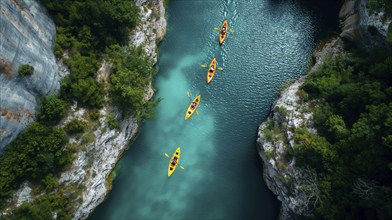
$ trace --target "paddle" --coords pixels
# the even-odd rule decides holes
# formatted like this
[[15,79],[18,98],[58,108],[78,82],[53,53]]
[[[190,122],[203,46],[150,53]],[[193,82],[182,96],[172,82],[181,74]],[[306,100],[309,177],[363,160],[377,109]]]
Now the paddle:
[[190,97],[190,93],[191,92],[187,91],[187,96]]
[[208,66],[206,64],[203,64],[200,66],[204,68]]
[[[169,158],[170,158],[168,154],[166,153],[165,152],[165,156]],[[183,170],[184,170],[186,169],[182,166],[179,167]]]
[[[229,32],[233,33],[236,32],[232,29],[230,29]],[[219,28],[215,27],[214,26],[214,30],[219,30]]]
[[224,68],[220,67],[217,69],[222,71],[223,69]]
[[199,115],[198,111],[196,111],[196,115]]

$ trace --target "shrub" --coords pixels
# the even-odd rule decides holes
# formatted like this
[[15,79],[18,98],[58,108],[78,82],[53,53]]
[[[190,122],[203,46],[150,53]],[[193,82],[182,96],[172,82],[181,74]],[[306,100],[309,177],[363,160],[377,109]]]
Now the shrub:
[[63,83],[62,81],[61,96],[65,99],[71,100],[74,99],[78,101],[80,105],[92,108],[102,107],[104,94],[105,93],[103,84],[96,82],[93,78],[89,77],[85,79],[79,79],[73,82],[68,79],[70,78],[64,78]]
[[265,151],[265,155],[268,160],[269,160],[273,157],[273,153],[270,151]]
[[288,116],[289,112],[285,107],[281,106],[279,106],[278,109],[279,114],[284,118]]
[[112,113],[110,113],[106,115],[106,120],[110,129],[119,129],[120,127],[120,125],[117,119],[116,120],[116,116]]
[[86,127],[86,123],[83,121],[79,120],[76,118],[74,118],[65,125],[65,131],[69,134],[75,134],[80,133],[84,131]]
[[42,182],[45,187],[47,191],[51,191],[58,187],[59,183],[57,179],[53,176],[54,175],[50,173],[50,174],[47,175],[42,181]]
[[277,127],[272,119],[263,130],[264,138],[266,141],[275,142],[280,141],[284,141],[284,135],[281,131],[278,126]]
[[94,121],[95,121],[99,120],[100,116],[101,116],[99,111],[98,109],[94,109],[90,111],[89,114],[89,118]]
[[28,64],[23,64],[25,65],[20,65],[18,69],[18,74],[22,76],[31,76],[34,72],[34,68]]
[[51,95],[42,98],[42,101],[40,113],[38,115],[38,119],[43,122],[47,124],[55,124],[57,123],[65,116],[67,108],[67,105],[63,100],[59,99],[57,95]]
[[298,165],[303,166],[301,167],[311,166],[319,172],[323,172],[331,170],[333,166],[333,162],[336,158],[336,153],[332,150],[329,142],[325,138],[317,136],[311,133],[305,128],[297,128],[294,134],[295,142],[294,150],[294,154],[297,160]]
[[148,101],[144,99],[144,94],[147,87],[151,81],[156,70],[153,68],[152,61],[147,58],[144,52],[141,48],[134,48],[132,47],[122,48],[117,45],[114,45],[107,51],[113,64],[113,71],[110,77],[110,81],[111,85],[110,90],[112,102],[121,110],[123,116],[127,116],[132,113],[135,116],[142,117],[152,115],[145,110],[150,110],[155,106],[154,103],[148,103]]

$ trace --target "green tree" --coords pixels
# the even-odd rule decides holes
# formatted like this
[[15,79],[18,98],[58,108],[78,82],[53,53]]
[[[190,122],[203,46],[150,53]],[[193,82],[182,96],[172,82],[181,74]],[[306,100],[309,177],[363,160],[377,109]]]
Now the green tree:
[[[353,219],[365,218],[370,219],[376,217],[383,219],[391,219],[392,213],[388,211],[392,204],[391,194],[392,188],[392,175],[391,171],[392,163],[392,99],[391,76],[392,66],[391,51],[388,47],[381,50],[376,50],[364,56],[357,54],[339,57],[334,61],[327,62],[316,72],[308,77],[302,88],[308,94],[309,102],[318,103],[313,111],[314,124],[317,128],[319,136],[315,136],[303,129],[296,129],[294,134],[295,142],[293,153],[299,166],[308,167],[317,171],[319,188],[321,192],[320,197],[324,204],[316,209],[317,218],[334,219],[344,218]],[[353,187],[359,178],[365,178],[373,184],[371,190],[366,189],[368,194],[353,192]]]
[[124,117],[132,114],[140,119],[152,115],[152,110],[156,105],[156,103],[145,100],[144,95],[156,71],[153,67],[151,60],[147,58],[144,52],[141,48],[137,48],[129,47],[123,48],[118,45],[114,45],[107,50],[110,58],[113,63],[113,70],[110,78],[111,88],[110,86],[111,100],[121,111]]
[[331,134],[335,141],[346,137],[349,133],[349,132],[346,127],[345,123],[342,117],[338,115],[331,115],[327,120],[325,125],[327,130]]
[[325,138],[317,136],[311,133],[305,128],[297,128],[294,135],[295,139],[294,154],[297,159],[298,165],[303,167],[310,166],[318,172],[330,172],[333,168],[333,163],[336,159],[336,153],[331,149],[331,145],[329,143]]
[[25,65],[20,65],[18,69],[18,74],[22,76],[31,76],[34,72],[34,68],[28,64],[23,64]]
[[109,128],[114,129],[119,129],[120,127],[120,125],[115,115],[116,114],[110,113],[106,115],[106,120],[108,123]]
[[80,133],[84,131],[86,127],[87,126],[85,122],[77,119],[78,118],[74,118],[65,125],[65,129],[68,134],[75,134]]
[[53,95],[47,96],[42,98],[42,101],[40,113],[38,115],[38,119],[43,122],[49,124],[55,124],[57,123],[65,116],[67,108],[67,104],[56,95],[55,94]]
[[71,92],[72,96],[80,102],[80,104],[90,107],[101,107],[103,103],[104,91],[104,87],[102,83],[99,83],[95,81],[91,78],[86,78],[88,79],[79,79],[75,84],[74,82],[71,86]]

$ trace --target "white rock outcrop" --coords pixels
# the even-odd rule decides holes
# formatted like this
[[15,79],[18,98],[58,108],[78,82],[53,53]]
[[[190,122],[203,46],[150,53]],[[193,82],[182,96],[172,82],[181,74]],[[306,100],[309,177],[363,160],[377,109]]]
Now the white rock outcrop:
[[24,203],[25,202],[29,202],[33,200],[31,194],[31,192],[32,190],[29,182],[24,182],[21,186],[21,187],[16,193],[16,197],[17,201],[16,205],[17,207]]
[[[272,105],[271,112],[267,120],[260,125],[258,134],[257,145],[259,154],[263,161],[263,176],[266,183],[269,188],[278,198],[282,203],[280,219],[291,219],[295,218],[292,214],[307,216],[311,216],[317,195],[318,190],[317,185],[313,184],[317,178],[316,174],[308,170],[303,170],[295,166],[295,158],[290,160],[286,157],[288,149],[294,147],[294,139],[293,135],[296,128],[302,127],[315,134],[318,133],[312,124],[313,114],[307,110],[308,104],[301,103],[298,93],[300,87],[306,80],[307,76],[303,76],[282,92],[278,100]],[[319,66],[327,59],[331,59],[344,52],[343,47],[343,41],[353,43],[360,48],[366,50],[383,45],[388,27],[391,21],[382,19],[383,12],[369,13],[367,6],[367,0],[346,0],[340,11],[339,16],[341,20],[342,30],[339,38],[336,38],[325,44],[321,50],[314,53],[315,63],[309,73],[316,71]]]
[[[119,129],[110,129],[106,117],[109,113],[115,113],[117,118],[119,118],[119,114],[117,110],[110,106],[105,106],[99,110],[100,116],[98,125],[88,132],[89,137],[84,138],[70,138],[70,144],[75,144],[82,147],[76,154],[71,168],[61,174],[59,182],[60,188],[64,189],[73,188],[68,186],[77,186],[81,191],[81,196],[75,199],[76,210],[73,214],[73,219],[86,219],[93,210],[104,200],[110,189],[110,175],[124,151],[135,136],[138,130],[139,125],[136,119],[132,117],[121,121]],[[165,9],[163,4],[163,0],[158,0],[148,3],[148,1],[135,1],[140,9],[142,18],[139,26],[135,28],[130,37],[130,44],[143,47],[151,59],[157,62],[157,47],[159,43],[163,38],[166,32],[166,26]],[[67,67],[63,65],[61,61],[51,63],[51,59],[45,58],[48,63],[46,65],[51,67],[57,76],[44,78],[54,85],[41,88],[40,95],[55,91],[59,88],[58,82],[60,78],[69,72]],[[32,202],[37,196],[31,195],[31,185],[26,181],[14,195],[11,203],[15,203],[17,207],[24,202]],[[67,116],[59,125],[63,127],[66,123],[75,118],[89,123],[88,110],[83,108],[79,108],[75,102]],[[108,62],[103,60],[97,75],[97,80],[103,82],[108,82],[112,65]],[[51,48],[53,42],[55,30],[53,22],[47,17],[48,26],[52,31],[45,41],[50,41],[48,52],[54,57]],[[32,4],[30,8],[33,14],[43,10],[38,4],[33,1],[24,0],[20,2]],[[146,90],[144,98],[148,100],[152,98],[154,92],[150,84]],[[15,6],[19,1],[6,0],[7,7],[20,7],[19,5]],[[9,214],[11,207],[0,213],[0,216]],[[20,8],[12,9],[22,11],[21,14],[25,14],[26,9]],[[1,7],[2,19],[3,19],[3,11],[10,9]],[[7,76],[1,74],[0,80]],[[0,70],[4,70],[4,65],[0,66]],[[31,106],[32,110],[35,106],[35,102]],[[0,49],[5,45],[1,42]],[[38,76],[43,77],[38,73],[33,73]],[[37,38],[37,36],[31,36],[31,38]],[[5,2],[1,1],[2,7]],[[0,20],[2,25],[4,20]],[[0,130],[2,135],[4,130]],[[0,125],[4,124],[3,120]],[[3,29],[1,34],[4,34]]]
[[154,63],[158,62],[157,61],[157,44],[162,40],[166,33],[166,27],[167,25],[165,15],[165,8],[162,0],[154,0],[154,7],[150,8],[145,5],[146,0],[137,0],[136,3],[139,7],[141,11],[141,24],[134,29],[131,34],[130,39],[130,43],[136,46],[143,46],[147,55],[148,56],[153,59]]
[[[84,219],[102,202],[109,191],[108,178],[114,167],[129,143],[130,139],[135,136],[138,126],[136,119],[132,118],[121,121],[120,128],[119,130],[113,129],[109,129],[105,116],[110,112],[115,111],[109,107],[105,107],[100,110],[100,126],[93,132],[94,136],[94,141],[86,146],[85,149],[78,152],[74,161],[72,168],[61,175],[60,184],[75,184],[83,186],[86,189],[82,192],[81,205],[80,203],[74,215],[74,219]],[[73,105],[74,109],[65,122],[75,118],[82,120],[84,120],[85,110],[86,109],[80,108],[76,110],[76,105]],[[78,142],[75,140],[71,140],[71,142]]]
[[[128,145],[131,139],[135,137],[138,129],[138,124],[136,119],[132,117],[120,122],[120,129],[110,129],[106,120],[106,115],[112,112],[118,112],[110,106],[106,106],[100,110],[100,126],[93,132],[94,136],[94,141],[87,145],[85,149],[77,153],[77,156],[73,163],[72,168],[61,175],[60,184],[77,184],[86,189],[82,191],[81,203],[78,205],[73,217],[75,219],[86,219],[89,215],[105,198],[110,189],[110,183],[109,176],[115,167],[117,162]],[[142,46],[146,51],[148,56],[156,62],[157,60],[157,46],[160,40],[162,40],[166,30],[165,9],[163,5],[163,1],[160,0],[149,6],[143,2],[138,5],[141,10],[141,24],[135,28],[130,37],[130,43],[137,46]],[[103,60],[97,76],[99,81],[107,81],[111,70],[111,64]],[[86,110],[82,108],[78,108],[74,104],[70,115],[62,122],[65,123],[74,117],[84,121]],[[150,85],[146,91],[145,99],[150,99],[153,95],[153,91]],[[156,15],[152,16],[152,11],[156,11]],[[75,139],[70,142],[77,142]],[[118,119],[119,114],[115,115]],[[139,38],[136,36],[144,36]]]
[[[263,176],[267,185],[282,203],[281,214],[280,219],[289,219],[293,218],[292,213],[299,215],[307,216],[311,215],[315,204],[310,204],[309,201],[316,201],[314,196],[317,196],[318,188],[310,180],[314,180],[317,178],[316,174],[308,170],[303,170],[295,166],[295,158],[288,162],[286,155],[288,149],[294,147],[294,139],[293,135],[296,128],[303,127],[314,133],[318,132],[312,127],[312,113],[307,111],[307,104],[301,103],[298,94],[299,87],[307,80],[305,76],[296,81],[282,92],[280,98],[273,104],[271,113],[267,120],[260,125],[257,143],[259,154],[263,161],[264,165],[264,169]],[[342,7],[339,15],[342,22],[342,31],[339,37],[326,44],[321,50],[314,53],[315,60],[315,64],[310,72],[314,71],[323,63],[326,58],[332,59],[343,51],[343,43],[341,39],[354,43],[363,49],[367,50],[379,45],[384,41],[390,21],[383,22],[381,18],[383,14],[380,12],[376,14],[370,14],[366,6],[368,0],[348,0]],[[266,130],[272,124],[275,129],[274,135],[281,138],[267,138]],[[369,33],[369,27],[374,28],[374,33]],[[309,188],[313,189],[312,194],[309,193]]]
[[[294,131],[298,128],[303,127],[316,134],[317,132],[312,123],[313,113],[308,111],[308,103],[302,103],[298,94],[299,89],[306,79],[305,75],[281,92],[279,99],[272,105],[272,109],[270,115],[267,120],[260,125],[258,135],[257,144],[259,154],[263,161],[263,177],[269,189],[275,194],[282,203],[280,219],[292,219],[292,213],[299,215],[308,216],[312,214],[314,204],[311,202],[316,201],[314,192],[318,192],[318,188],[311,180],[315,180],[317,175],[308,170],[303,170],[295,166],[295,159],[291,160],[287,159],[287,149],[294,147]],[[339,37],[324,45],[323,49],[314,53],[315,63],[310,72],[314,71],[322,64],[325,59],[332,59],[343,51],[343,44]],[[265,129],[272,130],[272,135],[267,133]],[[309,193],[309,188],[313,189],[312,194]]]

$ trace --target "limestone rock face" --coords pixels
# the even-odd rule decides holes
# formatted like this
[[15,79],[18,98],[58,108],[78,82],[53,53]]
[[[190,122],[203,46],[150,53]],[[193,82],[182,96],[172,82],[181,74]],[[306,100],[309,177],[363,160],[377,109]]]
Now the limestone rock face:
[[[1,50],[9,51],[6,59],[0,59],[5,64],[0,66],[1,73],[0,78],[2,120],[0,124],[2,128],[11,122],[2,119],[6,117],[10,117],[8,112],[3,112],[4,102],[11,100],[10,96],[16,96],[14,103],[19,103],[19,106],[28,106],[31,111],[31,121],[34,120],[36,101],[35,95],[46,95],[59,89],[59,79],[70,71],[59,61],[57,65],[52,51],[55,29],[53,22],[44,14],[44,10],[34,1],[1,0]],[[72,185],[76,185],[83,190],[80,195],[75,201],[76,210],[73,214],[73,219],[86,219],[93,210],[104,200],[110,189],[109,176],[131,140],[136,134],[139,126],[137,120],[132,117],[121,121],[119,130],[110,129],[105,116],[110,113],[116,113],[118,119],[119,113],[113,106],[104,106],[100,111],[99,126],[92,128],[89,144],[82,144],[80,139],[71,138],[70,143],[83,145],[83,149],[78,152],[70,169],[62,173],[59,182],[62,188]],[[163,37],[166,31],[165,9],[163,5],[163,0],[156,0],[151,4],[147,4],[146,0],[135,1],[141,10],[142,21],[130,37],[130,44],[143,47],[146,51],[148,56],[156,62],[157,58],[157,47],[159,42]],[[32,201],[37,197],[31,195],[31,185],[26,181],[14,195],[12,201],[17,206],[26,201]],[[67,117],[60,123],[61,127],[74,118],[84,121],[88,121],[88,111],[74,103]],[[17,76],[17,67],[15,63],[19,65],[27,63],[35,67],[36,71],[31,78],[24,79]],[[103,59],[102,65],[97,74],[97,80],[107,82],[113,65]],[[30,13],[29,18],[32,27],[25,27],[17,22],[9,22],[18,19],[22,19],[22,14]],[[20,56],[24,50],[29,51],[32,61],[26,62],[27,58],[12,58]],[[145,99],[151,99],[154,93],[150,84],[145,93]],[[33,48],[23,49],[23,45],[17,43],[23,39],[27,42],[22,44],[33,45]],[[26,34],[19,37],[6,36],[13,31],[17,34],[23,33]],[[35,29],[37,36],[31,36],[26,33],[30,29]],[[19,110],[11,114],[15,118],[23,110]],[[10,26],[7,30],[3,31],[3,22]],[[7,215],[11,210],[3,210],[0,215]],[[0,130],[2,135],[9,134],[9,130]],[[47,21],[40,21],[40,17],[44,17]],[[19,89],[15,92],[15,85],[19,85]],[[15,109],[20,108],[17,104],[13,104]],[[34,77],[40,77],[41,83]],[[3,44],[3,39],[10,41]],[[45,36],[39,38],[38,33]],[[3,90],[7,92],[7,98],[4,94]],[[50,25],[43,25],[48,21]],[[51,32],[45,35],[44,31]],[[10,49],[3,48],[14,48],[14,52]],[[2,88],[9,83],[8,87]],[[19,128],[21,131],[25,126]],[[25,5],[22,9],[21,5]]]
[[[106,120],[105,116],[111,112],[117,112],[117,118],[119,118],[119,114],[116,109],[110,106],[106,106],[100,110],[100,126],[94,130],[94,141],[86,146],[85,150],[78,152],[76,158],[73,163],[72,168],[62,174],[60,180],[60,184],[76,184],[82,186],[87,190],[82,191],[81,201],[74,214],[73,219],[86,219],[93,210],[103,201],[110,190],[110,187],[108,179],[116,164],[127,147],[131,139],[135,137],[138,129],[138,124],[136,119],[132,117],[128,119],[121,121],[119,130],[110,129]],[[160,0],[151,5],[147,6],[145,1],[136,1],[141,10],[142,22],[135,28],[130,37],[130,45],[141,46],[146,50],[148,56],[156,62],[157,60],[157,47],[159,42],[163,37],[166,31],[166,25],[165,10],[163,6],[163,0]],[[96,78],[100,81],[108,81],[112,65],[104,60]],[[74,105],[69,116],[63,121],[63,125],[74,117],[84,121],[86,109],[78,108]],[[145,100],[151,99],[154,93],[150,83],[145,92]],[[158,14],[152,16],[153,11]],[[75,139],[70,142],[77,142]],[[137,36],[143,36],[139,39]]]
[[157,62],[157,45],[163,38],[166,33],[166,27],[167,25],[165,17],[165,9],[163,4],[163,0],[154,0],[154,7],[151,8],[147,7],[145,0],[137,0],[136,3],[139,7],[141,12],[141,24],[135,28],[131,34],[130,39],[130,43],[136,46],[142,45],[145,50],[147,55],[152,58],[154,62]]
[[[127,147],[131,139],[135,137],[139,126],[137,120],[132,117],[121,121],[119,130],[110,129],[105,116],[110,113],[115,113],[118,119],[119,113],[114,107],[107,105],[100,109],[99,126],[95,127],[89,132],[90,138],[85,138],[89,143],[83,144],[81,138],[77,139],[71,137],[70,144],[75,144],[82,145],[83,149],[79,150],[76,154],[72,166],[66,171],[62,173],[59,181],[60,187],[65,188],[71,185],[77,185],[79,189],[83,189],[80,196],[75,201],[76,210],[73,214],[73,219],[86,219],[93,210],[104,200],[110,189],[110,185],[109,176],[113,170],[117,162]],[[165,9],[163,5],[163,0],[154,0],[152,4],[146,4],[147,0],[139,0],[135,3],[140,7],[142,20],[140,24],[133,32],[130,38],[130,44],[137,46],[142,46],[146,51],[148,56],[156,62],[157,60],[157,49],[159,41],[162,39],[166,31],[166,26]],[[46,65],[42,64],[47,69],[39,70],[42,72],[48,71],[53,69],[53,78],[45,79],[54,84],[46,90],[44,85],[37,88],[25,91],[22,88],[21,91],[31,94],[31,109],[33,110],[36,104],[35,95],[45,95],[58,89],[59,85],[58,79],[70,71],[59,61],[57,65],[51,49],[53,43],[55,31],[52,21],[49,26],[52,31],[51,37],[47,36],[47,52],[51,54],[51,58],[45,58]],[[30,194],[31,190],[30,183],[26,182],[20,188],[14,195],[12,201],[17,206],[26,201],[32,201],[37,197]],[[88,121],[88,110],[80,107],[75,102],[67,116],[58,126],[63,126],[72,119],[76,118],[83,121]],[[1,80],[6,79],[10,81],[14,80],[21,84],[21,88],[27,87],[25,81],[17,77],[16,70],[12,61],[7,64],[0,66],[2,71],[11,69],[8,75],[1,74]],[[112,66],[109,62],[103,60],[97,74],[97,80],[103,82],[108,82]],[[20,4],[17,0],[4,0],[7,2],[1,1],[1,9],[2,15],[1,20],[2,36],[9,32],[3,32],[3,22],[8,22],[9,18],[3,18],[3,4],[13,8]],[[150,84],[146,89],[144,98],[148,100],[153,96],[154,92]],[[26,0],[20,2],[32,4],[35,12],[40,11],[44,13],[42,8],[37,9],[39,5],[33,1]],[[11,209],[0,212],[0,216],[9,214]],[[8,95],[15,93],[10,86]],[[32,77],[37,76],[45,77],[40,75],[35,72]],[[2,116],[0,125],[5,124]],[[17,13],[18,10],[22,11],[21,7],[12,13]],[[3,43],[2,41],[0,47],[3,52]],[[42,46],[43,42],[36,43]],[[35,57],[38,60],[44,57]],[[42,51],[41,56],[46,55]],[[9,100],[9,97],[5,98],[3,100]],[[18,64],[27,63],[23,61]],[[3,108],[3,101],[0,106]],[[32,39],[33,42],[38,39]],[[8,27],[11,29],[16,27]]]
[[[9,143],[31,122],[35,119],[35,115],[37,103],[37,97],[47,95],[56,91],[59,89],[60,72],[54,55],[52,51],[55,38],[55,26],[43,7],[33,0],[1,0],[0,5],[0,111],[0,154],[3,147]],[[28,64],[34,67],[34,72],[32,76],[22,77],[17,74],[18,67],[23,64]]]
[[[287,151],[294,146],[294,133],[295,129],[302,127],[315,134],[317,133],[312,122],[313,116],[312,112],[308,112],[308,103],[301,103],[300,99],[297,93],[301,86],[306,80],[305,76],[296,81],[282,92],[278,100],[273,104],[271,112],[267,120],[260,125],[258,135],[257,146],[259,154],[263,161],[263,177],[268,187],[278,198],[282,203],[281,214],[280,219],[292,219],[292,213],[304,216],[311,216],[314,205],[312,202],[317,201],[318,191],[317,185],[312,182],[317,178],[316,174],[308,170],[303,170],[295,166],[295,159],[287,159]],[[327,58],[332,59],[343,50],[343,42],[336,38],[324,46],[322,50],[314,53],[316,61],[310,72],[315,71],[323,62]],[[273,131],[271,136],[271,130]]]
[[385,37],[388,30],[388,26],[391,21],[383,21],[383,11],[376,12],[370,13],[367,7],[368,0],[347,0],[343,5],[339,14],[339,19],[340,17],[342,27],[342,31],[340,35],[342,39],[357,46],[363,50],[368,51],[375,47],[382,47],[386,44]]
[[[76,184],[84,187],[86,189],[82,192],[82,196],[73,217],[75,219],[86,219],[91,212],[103,201],[110,188],[107,181],[108,177],[114,168],[121,155],[126,148],[129,141],[136,134],[138,127],[137,121],[132,117],[121,122],[119,130],[109,128],[105,115],[115,110],[105,107],[100,110],[101,119],[99,119],[100,125],[93,133],[94,141],[86,146],[84,150],[78,152],[76,158],[73,162],[72,168],[67,171],[62,173],[59,183],[65,185]],[[74,118],[81,120],[86,120],[85,117],[86,110],[82,108],[77,109],[76,103],[72,108],[71,112],[62,124],[64,124]],[[70,143],[78,143],[79,141],[73,139]]]
[[[295,159],[287,157],[287,151],[295,145],[294,134],[295,129],[300,127],[305,128],[310,132],[317,134],[317,130],[313,126],[313,113],[308,111],[308,103],[302,103],[297,93],[302,84],[307,80],[305,76],[296,81],[282,92],[278,100],[272,105],[271,112],[267,120],[260,125],[258,134],[257,145],[259,154],[263,161],[263,177],[268,187],[278,198],[282,203],[280,219],[294,219],[293,214],[304,216],[311,216],[318,197],[318,189],[316,184],[313,184],[317,178],[316,174],[309,170],[304,170],[295,166]],[[323,63],[325,59],[332,59],[343,52],[343,42],[353,44],[361,49],[368,51],[375,47],[383,46],[386,42],[385,39],[390,21],[383,20],[383,11],[370,14],[367,5],[368,0],[346,0],[339,14],[342,30],[339,38],[333,39],[329,43],[325,44],[321,50],[314,53],[315,63],[310,72],[316,71],[319,66]]]

